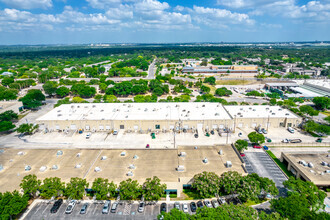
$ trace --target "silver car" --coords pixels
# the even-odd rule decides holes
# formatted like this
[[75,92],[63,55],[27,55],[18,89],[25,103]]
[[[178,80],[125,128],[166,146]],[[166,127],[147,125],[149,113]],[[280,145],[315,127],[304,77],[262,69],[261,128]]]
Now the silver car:
[[76,201],[75,200],[71,200],[69,204],[66,209],[65,213],[67,214],[71,214],[76,204]]
[[102,210],[102,214],[108,214],[109,212],[111,202],[108,200],[107,200],[104,205]]
[[138,212],[142,213],[144,211],[145,203],[144,202],[140,202],[138,209]]
[[82,207],[80,211],[80,214],[86,214],[88,205],[88,203],[85,203]]

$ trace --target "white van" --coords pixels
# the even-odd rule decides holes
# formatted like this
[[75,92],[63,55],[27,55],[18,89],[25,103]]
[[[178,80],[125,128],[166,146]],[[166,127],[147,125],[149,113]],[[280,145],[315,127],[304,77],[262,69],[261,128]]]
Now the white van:
[[294,129],[290,127],[287,128],[287,129],[290,133],[294,133]]

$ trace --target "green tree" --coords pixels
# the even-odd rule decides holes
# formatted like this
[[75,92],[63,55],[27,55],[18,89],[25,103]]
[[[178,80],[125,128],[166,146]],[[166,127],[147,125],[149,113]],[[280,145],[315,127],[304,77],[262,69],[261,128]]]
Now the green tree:
[[330,98],[326,97],[316,97],[313,99],[313,103],[314,103],[316,108],[320,110],[330,109],[329,108],[330,102]]
[[108,86],[108,85],[104,83],[100,83],[99,86],[100,91],[104,93],[106,90]]
[[18,118],[17,112],[16,114],[15,112],[11,110],[8,110],[0,114],[0,122],[7,121],[11,121],[15,119],[19,119]]
[[2,79],[1,84],[5,86],[7,86],[12,83],[14,83],[14,78],[12,77],[6,77]]
[[158,219],[169,220],[188,220],[192,218],[188,215],[190,214],[183,213],[185,212],[179,210],[175,208],[174,208],[172,209],[171,210],[171,211],[167,213],[163,212],[162,213],[158,215]]
[[248,137],[251,143],[261,144],[265,142],[265,138],[263,134],[260,134],[256,132],[252,132],[248,134]]
[[289,180],[283,182],[284,186],[289,189],[288,195],[293,194],[304,195],[306,198],[308,202],[308,207],[310,207],[315,211],[319,210],[320,208],[324,208],[324,200],[326,197],[326,193],[318,188],[315,184],[309,181],[303,181],[299,179],[295,179],[294,177],[290,177]]
[[204,93],[209,93],[211,89],[210,88],[210,87],[202,85],[200,88],[200,90]]
[[272,105],[273,106],[274,104],[275,106],[277,102],[275,98],[271,98],[269,102],[271,106]]
[[85,189],[89,186],[89,184],[86,180],[81,178],[75,177],[76,178],[71,178],[69,183],[66,184],[66,189],[65,187],[64,195],[69,198],[76,199],[82,199],[85,193]]
[[34,89],[30,89],[27,94],[23,97],[19,99],[20,102],[21,100],[25,108],[36,108],[42,105],[42,101],[46,100],[45,99],[45,97],[40,90]]
[[146,201],[158,201],[161,197],[162,193],[163,194],[167,187],[166,184],[162,184],[161,185],[160,180],[158,177],[154,176],[151,180],[151,178],[147,178],[145,182],[143,183],[142,188],[142,193]]
[[257,96],[264,97],[264,93],[261,93],[255,90],[251,91],[247,93],[246,92],[246,96]]
[[320,113],[318,112],[320,111],[314,110],[314,108],[308,105],[301,105],[299,108],[300,111],[304,113],[306,113],[311,116],[316,116]]
[[163,94],[164,92],[162,88],[158,87],[153,90],[153,94],[157,95],[158,96],[164,95]]
[[223,173],[220,178],[220,189],[223,194],[227,195],[235,193],[237,193],[238,188],[240,187],[241,181],[242,176],[236,171],[229,171],[224,173]]
[[65,188],[65,183],[61,181],[61,179],[57,177],[51,177],[49,178],[45,178],[43,181],[43,185],[41,185],[40,190],[41,191],[40,196],[46,199],[49,199],[53,197],[57,197],[63,194],[63,192]]
[[211,85],[215,85],[216,83],[216,78],[212,76],[213,77],[207,77],[204,79],[204,83],[209,83]]
[[58,84],[54,81],[48,81],[42,86],[46,94],[48,94],[50,96],[54,95],[56,93]]
[[80,97],[75,97],[73,98],[72,98],[71,102],[74,103],[88,103],[88,102]]
[[104,102],[109,103],[113,103],[118,102],[118,100],[116,96],[112,95],[104,95]]
[[56,95],[62,98],[69,95],[70,91],[69,88],[63,86],[61,87],[60,87],[56,89]]
[[33,134],[33,132],[37,130],[39,127],[39,125],[37,124],[33,125],[35,124],[31,124],[26,123],[22,124],[16,129],[16,132],[29,135]]
[[215,194],[218,194],[220,189],[220,184],[219,186],[220,180],[220,179],[218,175],[213,172],[208,172],[204,171],[204,172],[197,174],[193,177],[192,188],[196,190],[199,194],[201,198],[210,198],[215,196]]
[[17,214],[18,215],[27,207],[28,203],[29,197],[25,195],[20,195],[18,191],[15,190],[14,192],[10,193],[11,192],[0,193],[0,218],[3,220],[16,219]]
[[232,91],[231,91],[224,87],[223,87],[216,89],[215,94],[221,97],[222,96],[228,96],[232,95]]
[[29,195],[31,197],[35,198],[36,196],[37,191],[40,189],[41,184],[41,180],[38,180],[36,175],[32,174],[26,176],[24,176],[21,183],[20,184],[21,189],[23,190],[24,194]]
[[310,211],[308,201],[304,195],[294,194],[292,194],[287,197],[281,197],[277,199],[274,199],[270,201],[271,205],[271,208],[278,212],[282,217],[290,219],[304,219],[305,215],[306,217]]
[[0,132],[9,131],[16,127],[11,121],[0,121]]
[[244,151],[242,150],[247,150],[248,144],[249,143],[245,140],[242,140],[240,139],[236,141],[235,144],[236,149],[240,152]]
[[137,181],[138,180],[134,180],[134,181],[130,178],[126,180],[121,182],[120,181],[119,190],[119,194],[121,199],[124,200],[135,200],[140,197],[141,193],[141,187]]
[[98,200],[104,200],[109,198],[110,197],[114,197],[115,195],[117,186],[112,182],[109,183],[108,179],[98,178],[96,178],[93,183],[92,185],[92,189],[95,193],[97,201]]

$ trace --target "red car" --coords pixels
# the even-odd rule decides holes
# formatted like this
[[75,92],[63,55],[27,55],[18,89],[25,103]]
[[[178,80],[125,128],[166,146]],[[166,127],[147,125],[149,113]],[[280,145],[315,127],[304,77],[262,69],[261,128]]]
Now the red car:
[[253,148],[261,149],[262,147],[258,145],[253,145]]
[[240,153],[240,156],[243,157],[246,155],[244,153]]
[[150,148],[150,145],[148,144],[147,143],[146,148]]

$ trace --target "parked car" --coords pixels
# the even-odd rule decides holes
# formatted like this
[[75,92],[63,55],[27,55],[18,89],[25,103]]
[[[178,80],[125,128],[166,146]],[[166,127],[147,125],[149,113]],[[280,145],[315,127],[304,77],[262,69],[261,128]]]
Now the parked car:
[[322,138],[317,138],[316,141],[317,142],[321,143],[323,140]]
[[260,128],[256,131],[260,134],[263,134],[262,129]]
[[200,208],[202,208],[204,206],[202,201],[198,201],[197,203],[197,207]]
[[242,157],[243,157],[247,156],[243,153],[240,153],[241,158]]
[[211,201],[212,204],[214,208],[220,207],[219,206],[219,202],[218,204],[217,199],[216,201],[215,199]]
[[211,208],[212,208],[212,205],[210,201],[208,200],[204,200],[204,203],[206,207]]
[[285,143],[289,143],[290,141],[290,139],[283,139],[282,142]]
[[118,130],[114,130],[113,133],[113,135],[117,135],[118,134]]
[[263,134],[267,134],[268,133],[266,129],[262,128],[261,130]]
[[80,211],[80,214],[86,214],[88,206],[88,203],[85,203],[82,207]]
[[188,213],[188,204],[187,203],[183,203],[182,205],[182,209],[184,213]]
[[191,202],[190,204],[190,208],[192,212],[196,212],[197,208],[196,203],[195,202]]
[[222,205],[227,203],[225,198],[224,197],[220,197],[218,200],[219,204],[221,204]]
[[107,200],[104,205],[102,210],[102,214],[108,214],[109,212],[110,207],[111,203],[109,200]]
[[62,205],[63,201],[64,200],[60,199],[56,201],[50,211],[52,213],[56,213],[60,207]]
[[144,202],[140,202],[138,209],[138,212],[142,213],[144,211],[145,203]]
[[179,202],[175,202],[174,204],[174,208],[178,209],[179,211],[180,209],[180,203]]
[[264,150],[268,150],[270,149],[266,146],[263,146]]
[[255,144],[254,143],[253,148],[259,149],[263,148],[259,145]]
[[160,212],[167,212],[167,204],[166,203],[162,203],[160,207]]
[[287,128],[287,129],[290,133],[294,133],[294,129],[290,127]]
[[116,202],[114,202],[111,207],[111,213],[116,213],[117,207],[118,207],[118,203]]
[[150,148],[150,145],[148,144],[147,143],[146,148]]
[[89,139],[91,137],[91,133],[90,132],[86,134],[86,139]]
[[76,201],[75,200],[71,200],[65,211],[66,214],[71,214],[76,204]]
[[238,134],[238,137],[241,137],[242,135],[242,133],[240,131]]
[[291,138],[290,143],[301,143],[303,141],[300,139],[292,139]]

